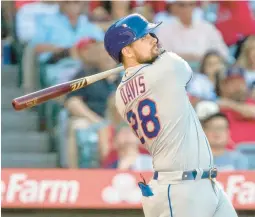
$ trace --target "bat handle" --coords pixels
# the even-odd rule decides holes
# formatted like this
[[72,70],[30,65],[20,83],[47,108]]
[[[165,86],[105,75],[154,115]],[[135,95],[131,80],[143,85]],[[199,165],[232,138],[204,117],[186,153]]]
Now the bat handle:
[[120,66],[118,67],[117,67],[113,69],[108,70],[101,73],[95,74],[87,77],[87,84],[90,84],[103,79],[110,76],[114,74],[120,73],[120,72],[125,70],[124,67],[125,66]]

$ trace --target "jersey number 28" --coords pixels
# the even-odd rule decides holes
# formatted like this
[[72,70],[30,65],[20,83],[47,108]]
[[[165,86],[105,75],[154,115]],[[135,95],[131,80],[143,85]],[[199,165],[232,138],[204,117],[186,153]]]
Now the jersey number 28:
[[137,115],[134,111],[130,110],[127,114],[127,119],[128,121],[131,125],[134,131],[140,140],[143,145],[145,141],[144,137],[139,135],[138,131],[140,126],[142,130],[144,135],[149,139],[151,139],[157,136],[160,130],[160,122],[157,116],[157,111],[155,102],[152,100],[147,98],[139,102],[137,111]]

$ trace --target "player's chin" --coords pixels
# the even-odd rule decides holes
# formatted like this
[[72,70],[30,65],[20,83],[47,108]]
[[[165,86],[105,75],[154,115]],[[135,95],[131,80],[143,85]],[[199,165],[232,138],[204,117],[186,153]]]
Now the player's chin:
[[149,61],[146,62],[152,64],[157,58],[159,55],[160,54],[153,54]]
[[153,46],[152,52],[153,56],[158,56],[160,54],[160,50],[159,47],[155,46],[154,48]]
[[153,59],[158,57],[160,53],[160,49],[156,48],[158,49],[154,49],[152,52],[152,57]]
[[158,55],[151,55],[151,56],[147,58],[142,60],[143,61],[139,61],[140,64],[151,64],[156,60]]

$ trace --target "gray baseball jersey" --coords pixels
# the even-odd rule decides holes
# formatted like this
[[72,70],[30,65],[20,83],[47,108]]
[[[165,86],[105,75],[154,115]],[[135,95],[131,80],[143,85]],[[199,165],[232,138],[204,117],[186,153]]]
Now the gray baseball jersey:
[[129,124],[133,129],[135,133],[153,157],[153,166],[155,171],[181,171],[192,170],[198,168],[207,169],[213,166],[213,159],[209,143],[206,137],[196,114],[189,100],[186,90],[186,85],[192,77],[192,71],[187,62],[177,55],[171,52],[163,52],[153,64],[145,64],[127,69],[116,92],[116,106],[120,114]]

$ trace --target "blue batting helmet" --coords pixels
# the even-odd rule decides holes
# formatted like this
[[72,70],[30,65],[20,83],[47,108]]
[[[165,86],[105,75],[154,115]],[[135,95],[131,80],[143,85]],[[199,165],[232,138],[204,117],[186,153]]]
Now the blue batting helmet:
[[130,44],[149,33],[152,33],[155,28],[159,26],[162,22],[156,24],[152,23],[150,23],[142,16],[138,14],[131,14],[119,20],[110,26],[106,33],[105,32],[104,43],[105,48],[108,53],[116,62],[120,63],[121,61],[120,56],[122,48]]

